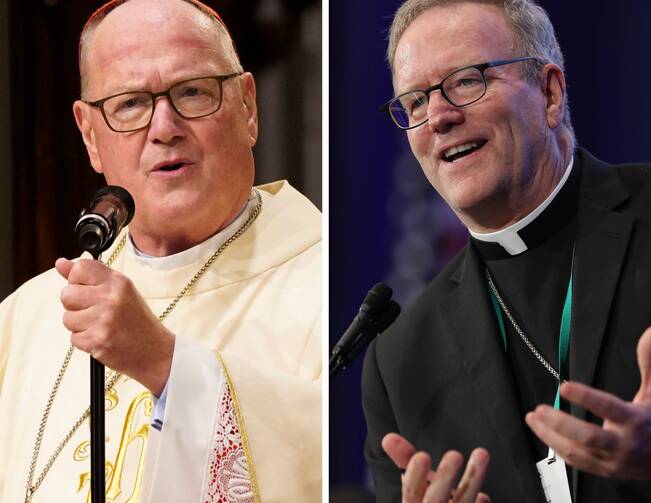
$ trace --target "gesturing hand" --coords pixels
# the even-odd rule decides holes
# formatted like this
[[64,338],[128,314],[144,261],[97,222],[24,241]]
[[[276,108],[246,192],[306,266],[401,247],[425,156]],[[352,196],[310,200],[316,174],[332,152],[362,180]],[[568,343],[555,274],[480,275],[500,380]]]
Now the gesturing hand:
[[540,405],[526,416],[526,422],[540,439],[555,450],[567,463],[581,470],[602,476],[630,479],[651,479],[651,328],[648,328],[639,340],[637,348],[637,356],[641,377],[641,385],[632,402],[627,402],[613,395],[576,382],[569,382],[562,385],[560,391],[563,398],[586,409],[604,419],[603,425],[599,426],[576,418],[564,412],[555,410],[547,405]]
[[128,278],[97,261],[82,259],[74,262],[60,257],[56,262],[55,267],[59,274],[68,280],[68,285],[63,288],[60,298],[64,308],[63,324],[71,333],[71,343],[77,348],[90,354],[104,364],[137,380],[155,394],[160,395],[169,376],[174,345],[174,335],[165,328],[151,311]]
[[402,503],[490,503],[490,499],[486,494],[478,492],[483,482],[489,459],[488,452],[484,449],[478,448],[472,452],[461,480],[455,489],[455,482],[463,465],[463,456],[457,451],[448,451],[441,459],[435,472],[431,468],[431,457],[426,452],[417,452],[411,443],[401,436],[395,433],[389,433],[382,439],[382,447],[389,456],[398,467],[406,470],[402,478]]

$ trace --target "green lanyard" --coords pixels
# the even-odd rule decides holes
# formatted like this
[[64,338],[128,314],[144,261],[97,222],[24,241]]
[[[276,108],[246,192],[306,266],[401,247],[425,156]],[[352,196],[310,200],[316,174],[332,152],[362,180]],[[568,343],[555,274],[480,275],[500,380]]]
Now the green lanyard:
[[[563,307],[559,333],[558,358],[558,375],[562,377],[562,371],[566,365],[569,351],[572,311],[572,290],[573,278],[574,256],[574,246],[573,248],[570,277]],[[502,311],[493,291],[489,288],[489,292],[494,309],[496,313],[499,327],[505,351],[507,350],[507,340]],[[554,409],[560,409],[560,381],[554,403]]]

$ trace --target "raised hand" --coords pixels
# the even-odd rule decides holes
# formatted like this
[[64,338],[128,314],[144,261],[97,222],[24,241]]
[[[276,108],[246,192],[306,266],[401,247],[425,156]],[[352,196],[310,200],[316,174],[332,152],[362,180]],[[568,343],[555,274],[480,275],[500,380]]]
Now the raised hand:
[[75,262],[62,258],[56,260],[55,268],[68,282],[61,292],[61,301],[65,310],[62,323],[71,333],[71,343],[77,348],[90,354],[102,363],[137,380],[155,394],[160,395],[169,376],[174,346],[174,335],[162,325],[151,311],[128,278],[97,261],[82,259]]
[[395,433],[389,433],[382,439],[382,447],[399,469],[405,470],[402,480],[402,503],[490,503],[490,498],[485,494],[479,492],[484,479],[489,460],[488,452],[484,449],[478,448],[472,452],[461,480],[455,489],[455,483],[463,466],[463,457],[458,451],[448,451],[441,459],[435,471],[431,469],[432,463],[431,457],[426,452],[417,452],[411,443],[401,436]]
[[562,385],[560,391],[563,398],[586,409],[604,420],[601,426],[578,419],[562,411],[558,411],[546,405],[540,405],[526,416],[526,422],[540,439],[555,450],[567,463],[581,470],[602,476],[626,479],[651,479],[651,328],[648,328],[639,340],[637,348],[637,356],[641,377],[641,385],[632,402],[625,401],[613,395],[576,382],[569,382]]

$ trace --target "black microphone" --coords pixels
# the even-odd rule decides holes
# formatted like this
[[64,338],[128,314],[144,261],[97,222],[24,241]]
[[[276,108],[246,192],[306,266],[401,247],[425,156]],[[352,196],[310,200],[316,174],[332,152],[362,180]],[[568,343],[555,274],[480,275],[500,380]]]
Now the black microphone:
[[393,292],[391,288],[382,283],[377,283],[367,294],[359,309],[357,314],[343,335],[339,340],[333,349],[331,355],[331,360],[341,353],[347,352],[357,338],[372,321],[377,314],[383,310],[391,298]]
[[75,233],[80,247],[92,254],[95,259],[104,251],[109,248],[124,226],[129,223],[134,214],[135,206],[133,199],[126,190],[118,186],[108,186],[100,189],[95,193],[88,210],[83,210],[81,215],[75,227]]
[[[376,332],[375,335],[381,333],[389,327],[394,322],[401,312],[401,307],[396,300],[391,299],[388,303],[383,311],[376,319],[373,323],[370,328]],[[351,348],[351,351],[357,347],[357,341],[355,347]],[[366,330],[365,334],[371,331],[372,330]]]
[[388,286],[378,282],[368,293],[354,320],[332,350],[329,362],[329,372],[330,378],[358,355],[360,351],[370,343],[373,338],[383,331],[396,319],[400,312],[400,307],[398,303],[391,299],[392,291]]
[[340,354],[338,360],[330,368],[330,377],[341,369],[345,369],[349,363],[354,360],[361,351],[368,346],[372,340],[389,327],[395,320],[401,312],[401,307],[395,300],[391,299],[382,312],[378,314],[374,322],[360,334],[348,351],[348,352]]

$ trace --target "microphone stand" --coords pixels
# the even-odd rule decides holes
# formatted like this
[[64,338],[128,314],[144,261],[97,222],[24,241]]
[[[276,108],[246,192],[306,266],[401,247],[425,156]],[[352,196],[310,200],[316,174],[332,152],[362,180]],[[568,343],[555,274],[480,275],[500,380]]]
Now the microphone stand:
[[[105,399],[104,395],[105,379],[105,366],[100,362],[91,356],[90,361],[90,418],[91,440],[90,444],[91,454],[91,499],[92,503],[105,503]],[[93,260],[100,260],[101,253],[93,253]]]
[[[116,186],[108,186],[98,190],[95,194],[88,210],[83,210],[75,227],[78,243],[82,249],[90,253],[94,260],[99,260],[102,251],[108,249],[122,228],[128,224],[135,212],[135,205],[132,197],[124,188]],[[105,457],[105,365],[90,356],[90,420],[91,440],[90,444],[91,454],[91,503],[104,503],[106,498],[105,489],[106,482]]]

